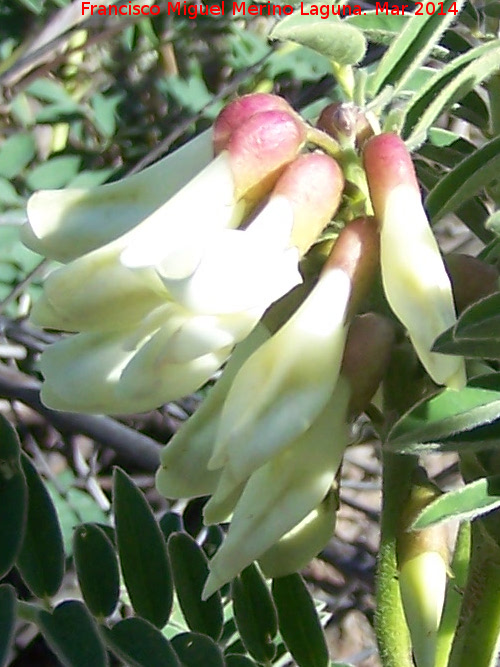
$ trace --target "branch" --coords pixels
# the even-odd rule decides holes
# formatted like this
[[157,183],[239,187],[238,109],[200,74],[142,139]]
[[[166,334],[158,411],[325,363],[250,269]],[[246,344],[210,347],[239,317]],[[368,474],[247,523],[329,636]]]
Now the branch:
[[159,454],[161,447],[156,441],[142,434],[111,418],[103,416],[85,415],[51,410],[42,404],[39,394],[40,384],[37,380],[31,377],[4,365],[0,363],[0,397],[11,400],[16,400],[25,404],[44,417],[61,433],[70,434],[78,433],[87,436],[103,446],[112,449],[130,462],[145,470],[153,471],[159,466]]

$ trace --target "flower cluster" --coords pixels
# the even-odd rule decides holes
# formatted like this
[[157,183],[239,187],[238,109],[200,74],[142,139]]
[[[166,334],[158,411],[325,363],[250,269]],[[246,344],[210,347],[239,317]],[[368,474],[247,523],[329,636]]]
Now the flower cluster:
[[[47,278],[43,297],[34,307],[33,318],[38,324],[70,333],[43,352],[40,367],[45,377],[41,398],[49,407],[85,412],[125,413],[147,410],[197,390],[227,361],[224,371],[196,413],[180,429],[164,449],[157,477],[157,488],[167,497],[212,496],[205,507],[205,523],[232,521],[225,542],[214,557],[205,590],[207,597],[256,559],[269,576],[279,576],[300,568],[324,546],[333,532],[336,475],[348,440],[348,422],[366,408],[382,379],[391,353],[394,324],[374,313],[358,314],[380,270],[386,301],[407,333],[425,370],[436,383],[458,388],[466,382],[463,358],[432,353],[433,341],[456,321],[451,284],[423,208],[411,159],[402,141],[393,134],[371,136],[371,128],[361,123],[361,135],[349,143],[349,156],[362,149],[353,173],[362,174],[366,187],[365,215],[352,219],[342,168],[326,151],[337,143],[318,129],[312,130],[282,98],[258,93],[238,99],[222,112],[211,131],[138,175],[95,189],[36,193],[29,203],[25,242],[34,249],[65,264]],[[314,256],[323,268],[305,282],[298,266],[336,214],[340,233],[328,235]]]
[[[29,202],[25,243],[42,254],[67,263],[47,277],[44,294],[33,309],[32,320],[42,326],[75,333],[51,346],[40,358],[45,381],[41,395],[45,404],[56,409],[86,412],[125,413],[148,410],[197,390],[227,360],[235,344],[247,337],[269,305],[302,281],[297,262],[331,218],[339,203],[343,185],[341,170],[333,159],[320,153],[298,155],[305,141],[305,126],[283,99],[268,95],[256,95],[240,100],[225,110],[214,129],[156,165],[131,178],[93,189],[39,192]],[[193,165],[201,160],[208,164],[195,176]],[[217,158],[208,160],[215,144]]]

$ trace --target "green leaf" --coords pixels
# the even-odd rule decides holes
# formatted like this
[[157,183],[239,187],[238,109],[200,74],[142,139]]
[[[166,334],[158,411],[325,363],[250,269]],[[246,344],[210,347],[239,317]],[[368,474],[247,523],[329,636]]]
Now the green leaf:
[[181,633],[174,637],[171,642],[183,666],[184,667],[225,667],[224,658],[222,653],[215,642],[207,636],[195,633]]
[[259,662],[266,663],[274,658],[276,650],[273,640],[276,635],[278,627],[276,610],[268,588],[262,575],[253,563],[240,574],[232,583],[231,590],[235,620],[241,638],[249,653]]
[[107,645],[118,657],[131,667],[181,667],[181,664],[171,644],[157,628],[142,618],[129,618],[116,623],[112,629],[102,628]]
[[26,88],[26,92],[41,101],[52,103],[70,104],[71,103],[76,104],[71,96],[67,91],[62,83],[54,79],[41,78],[37,78]]
[[[415,95],[411,100],[406,113],[403,136],[408,138],[419,123],[419,133],[407,141],[410,146],[416,145],[425,139],[425,134],[441,111],[439,106],[434,107],[433,104],[440,94],[447,90],[450,94],[449,98],[453,104],[455,91],[454,82],[457,76],[465,70],[467,66],[483,56],[488,56],[489,52],[498,53],[498,44],[493,41],[469,50],[465,53],[455,58],[443,68],[434,71],[434,75],[426,83]],[[442,108],[449,107],[448,96],[444,94],[440,103]],[[429,119],[424,124],[420,123],[424,115]]]
[[104,618],[110,616],[115,609],[119,599],[120,588],[118,563],[113,544],[98,526],[91,524],[82,524],[75,529],[73,543],[74,559],[79,583],[85,602],[90,610],[95,616]]
[[50,159],[32,169],[26,176],[26,184],[33,190],[62,188],[75,177],[80,168],[81,160],[81,156],[58,156]]
[[337,16],[331,16],[324,20],[321,16],[303,15],[295,12],[279,22],[270,33],[270,40],[291,41],[310,48],[340,65],[354,65],[362,59],[365,53],[367,44],[362,32],[355,27],[339,20]]
[[487,341],[493,339],[500,340],[500,293],[496,292],[475,303],[464,311],[460,317],[454,328],[453,333],[454,338],[473,340],[483,340]]
[[94,123],[97,129],[104,137],[109,138],[113,136],[116,132],[116,111],[119,104],[123,98],[122,94],[111,95],[106,97],[100,93],[97,93],[92,97],[91,102],[94,114]]
[[410,14],[406,15],[400,14],[396,15],[386,14],[375,10],[371,11],[367,11],[362,14],[353,14],[345,17],[344,22],[354,26],[362,30],[365,36],[370,42],[382,44],[390,44],[393,40],[403,29],[410,18]]
[[14,187],[6,178],[0,177],[0,203],[4,205],[11,206],[21,205],[24,203],[24,199],[19,195]]
[[24,534],[27,514],[27,487],[20,460],[21,451],[16,432],[4,416],[0,414],[0,579],[11,569],[20,550]]
[[70,600],[62,603],[51,613],[41,610],[38,615],[38,623],[43,635],[51,649],[66,667],[108,667],[107,655],[96,624],[84,605],[80,601]]
[[28,488],[28,508],[26,528],[21,549],[18,556],[16,565],[25,583],[35,596],[42,598],[54,596],[60,588],[64,573],[64,552],[62,535],[56,511],[49,494],[42,480],[28,457],[23,455],[21,461]]
[[186,533],[175,533],[170,536],[168,543],[168,551],[171,561],[176,593],[183,615],[191,630],[207,635],[216,640],[221,636],[223,625],[223,610],[220,593],[216,592],[204,602],[201,598],[202,592],[208,573],[208,560],[203,551],[194,539]]
[[438,442],[447,437],[473,429],[478,426],[485,424],[490,424],[500,416],[500,374],[496,373],[473,379],[475,386],[469,386],[459,391],[445,389],[438,394],[421,402],[412,408],[395,423],[388,436],[387,446],[392,450],[399,451],[410,451],[406,449],[417,443]]
[[464,159],[442,179],[436,185],[429,194],[426,201],[426,207],[434,224],[447,213],[455,211],[459,206],[468,200],[497,177],[500,169],[500,137],[495,138]]
[[302,578],[298,573],[274,579],[272,585],[272,591],[278,614],[280,633],[290,653],[299,667],[328,667],[329,663],[328,650],[325,638],[313,600]]
[[[427,57],[438,43],[442,34],[456,17],[453,13],[447,13],[452,4],[452,0],[446,0],[443,4],[443,16],[436,12],[430,15],[413,15],[385,53],[371,79],[368,89],[373,97],[385,86],[393,85],[396,89],[400,89],[413,72],[421,66]],[[457,0],[456,5],[459,10],[463,7],[465,0]]]
[[182,516],[175,512],[167,512],[159,519],[159,525],[166,543],[171,535],[175,532],[183,532],[183,523]]
[[14,631],[16,623],[16,596],[14,588],[9,585],[5,584],[0,586],[0,667],[6,666],[9,656],[10,650],[14,635]]
[[252,660],[246,656],[239,654],[225,654],[225,661],[226,667],[257,667],[257,663]]
[[482,478],[474,481],[461,488],[451,491],[442,495],[425,507],[414,522],[412,528],[416,530],[423,529],[451,519],[457,519],[461,521],[470,520],[500,507],[500,475],[492,477]]
[[31,161],[35,155],[35,144],[33,136],[27,134],[19,133],[10,137],[3,142],[0,149],[0,176],[9,179],[13,178],[19,175]]
[[170,568],[164,538],[149,506],[144,496],[129,477],[117,467],[114,472],[114,506],[116,522],[116,532],[119,555],[123,576],[132,605],[137,613],[160,628],[166,624],[172,607],[173,594]]

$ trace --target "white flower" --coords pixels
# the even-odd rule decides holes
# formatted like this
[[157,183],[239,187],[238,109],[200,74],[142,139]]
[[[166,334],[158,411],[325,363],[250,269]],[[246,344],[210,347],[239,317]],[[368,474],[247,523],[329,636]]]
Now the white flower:
[[364,162],[374,210],[380,225],[381,265],[384,289],[389,305],[406,328],[415,349],[425,369],[436,383],[460,390],[466,382],[464,360],[460,357],[431,352],[435,339],[455,323],[456,317],[451,285],[440,252],[423,207],[412,161],[403,141],[394,134],[381,134],[369,140],[364,149]]

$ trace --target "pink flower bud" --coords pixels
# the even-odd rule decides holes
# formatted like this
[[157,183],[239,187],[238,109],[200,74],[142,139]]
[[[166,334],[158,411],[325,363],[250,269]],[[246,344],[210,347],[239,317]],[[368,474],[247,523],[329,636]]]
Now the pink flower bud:
[[271,190],[285,166],[295,158],[305,141],[305,126],[288,112],[282,111],[266,111],[255,114],[234,131],[227,146],[229,161],[235,184],[235,200],[245,199],[250,205],[259,200]]
[[335,139],[341,142],[346,139],[354,139],[358,146],[363,145],[366,140],[374,134],[373,128],[365,115],[361,109],[352,103],[344,103],[336,102],[325,107],[321,113],[317,122],[317,127],[327,133]]
[[323,269],[323,273],[333,269],[340,269],[349,277],[352,287],[348,316],[355,313],[360,301],[372,283],[374,273],[378,267],[379,259],[379,236],[375,220],[371,217],[357,219],[349,223],[340,234]]
[[297,247],[301,256],[305,254],[318,237],[325,226],[329,223],[339,206],[344,185],[344,179],[341,169],[335,160],[324,154],[318,152],[301,155],[294,160],[285,170],[279,179],[272,192],[272,196],[284,195],[290,202],[294,211],[294,221],[290,244]]
[[287,112],[291,115],[295,114],[292,108],[283,98],[276,95],[264,93],[253,93],[238,98],[226,106],[216,119],[213,129],[213,136],[214,150],[216,155],[226,147],[233,133],[245,122],[255,114],[267,111],[278,110]]

